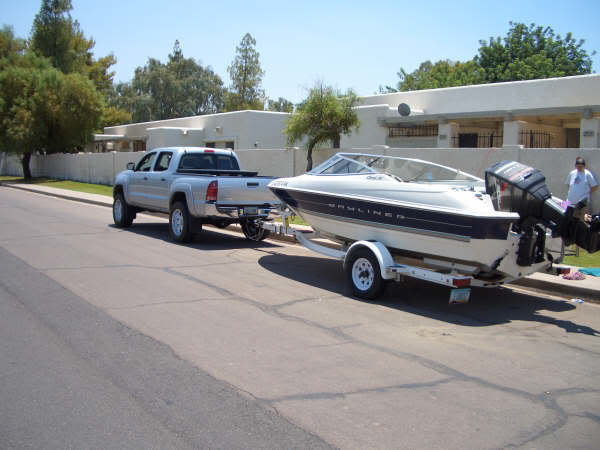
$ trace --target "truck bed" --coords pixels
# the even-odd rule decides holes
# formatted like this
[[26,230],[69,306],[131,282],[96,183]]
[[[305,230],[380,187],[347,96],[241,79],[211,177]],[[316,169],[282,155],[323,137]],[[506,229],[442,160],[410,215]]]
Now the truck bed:
[[259,172],[236,170],[229,170],[207,169],[179,169],[175,172],[184,175],[198,175],[229,176],[252,177],[256,177]]

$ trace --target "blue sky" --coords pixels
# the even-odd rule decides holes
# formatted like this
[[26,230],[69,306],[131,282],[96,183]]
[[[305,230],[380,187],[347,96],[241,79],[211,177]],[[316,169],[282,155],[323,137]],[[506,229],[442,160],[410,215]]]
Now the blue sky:
[[[285,1],[119,0],[73,0],[72,16],[79,21],[86,36],[96,39],[95,56],[114,53],[118,62],[114,67],[116,81],[130,81],[137,66],[143,66],[150,56],[165,61],[176,39],[180,41],[184,54],[210,66],[229,84],[227,68],[235,56],[235,48],[247,31],[256,39],[262,67],[265,72],[263,87],[270,98],[284,97],[297,103],[305,97],[307,89],[318,79],[341,89],[352,88],[361,96],[375,93],[379,85],[395,85],[400,66],[411,72],[423,61],[444,59],[467,60],[477,53],[480,39],[505,35],[511,21],[548,25],[563,36],[570,31],[578,39],[585,39],[584,48],[590,53],[594,50],[600,51],[600,0],[575,0],[560,2],[530,0],[478,1],[360,1]],[[12,25],[18,37],[29,37],[33,20],[40,7],[41,0],[0,0],[0,24]],[[600,53],[593,56],[593,71],[600,73]]]

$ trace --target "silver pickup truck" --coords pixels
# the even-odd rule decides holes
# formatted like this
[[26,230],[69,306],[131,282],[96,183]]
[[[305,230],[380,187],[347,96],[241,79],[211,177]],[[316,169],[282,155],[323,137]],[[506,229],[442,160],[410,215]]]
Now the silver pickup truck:
[[256,172],[241,171],[238,158],[233,151],[209,148],[187,147],[156,148],[146,153],[138,163],[127,163],[127,169],[117,174],[113,191],[113,216],[115,225],[124,228],[131,226],[137,212],[148,211],[168,213],[170,234],[178,242],[189,242],[195,233],[201,231],[203,224],[211,224],[223,228],[233,223],[240,223],[246,238],[257,241],[264,239],[268,232],[258,225],[258,220],[267,220],[270,212],[278,207],[280,202],[266,187],[273,177],[259,177]]

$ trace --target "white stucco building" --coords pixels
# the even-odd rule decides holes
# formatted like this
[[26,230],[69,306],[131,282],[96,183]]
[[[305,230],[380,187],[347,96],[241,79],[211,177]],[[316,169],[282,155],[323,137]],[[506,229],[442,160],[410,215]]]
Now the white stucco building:
[[[568,148],[600,148],[600,74],[458,87],[386,94],[362,97],[357,110],[361,124],[359,132],[342,137],[341,146],[345,148],[370,147],[376,145],[405,148],[503,147]],[[239,149],[260,148],[264,149],[283,148],[287,145],[283,131],[288,114],[263,111],[240,111],[110,127],[105,128],[103,135],[97,135],[93,151],[125,150],[141,150],[170,145],[192,145]]]
[[93,151],[138,151],[166,146],[203,146],[219,148],[245,149],[256,148],[284,148],[286,139],[282,131],[285,126],[285,122],[289,114],[276,112],[262,111],[238,111],[231,112],[164,120],[109,127],[104,128],[104,134],[95,136],[95,141]]

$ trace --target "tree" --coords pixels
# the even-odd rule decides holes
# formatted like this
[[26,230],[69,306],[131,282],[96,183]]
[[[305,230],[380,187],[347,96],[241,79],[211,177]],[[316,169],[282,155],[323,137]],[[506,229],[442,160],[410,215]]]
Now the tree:
[[118,83],[109,96],[109,105],[127,110],[131,113],[133,121],[137,122],[168,119],[172,118],[215,113],[222,109],[224,92],[222,79],[209,67],[204,67],[193,59],[184,57],[179,41],[175,41],[172,53],[168,55],[168,61],[164,63],[154,58],[149,58],[146,66],[136,68],[133,80],[129,83]]
[[81,149],[84,144],[90,141],[93,131],[97,129],[103,111],[103,100],[91,80],[78,73],[65,74],[53,67],[48,59],[27,51],[22,54],[0,59],[0,148],[5,151],[22,155],[23,172],[26,179],[31,178],[29,164],[32,153],[39,150],[48,153]]
[[64,73],[79,71],[87,58],[87,53],[93,44],[84,38],[77,21],[73,21],[70,15],[72,8],[71,0],[42,0],[40,10],[35,17],[33,25],[30,46],[38,55],[48,57],[52,65]]
[[407,73],[402,67],[398,73],[399,81],[396,89],[388,87],[386,91],[379,90],[385,92],[410,91],[415,90],[430,89],[485,83],[485,71],[480,68],[474,61],[462,62],[456,62],[448,60],[443,60],[432,64],[429,60],[420,64],[419,68],[411,73]]
[[[49,58],[51,65],[66,74],[78,73],[87,77],[93,82],[96,88],[106,99],[113,89],[113,83],[114,71],[110,71],[110,67],[116,64],[116,58],[111,54],[95,59],[92,51],[95,45],[94,40],[86,38],[78,22],[71,17],[72,4],[71,0],[43,0],[40,9],[34,20],[30,42],[30,49],[40,56]],[[127,111],[116,111],[114,105],[111,110],[104,111],[104,115],[114,119],[127,117]]]
[[313,149],[317,146],[328,142],[332,143],[333,148],[339,148],[341,135],[351,133],[353,129],[358,130],[360,123],[354,107],[358,105],[359,100],[356,94],[350,89],[343,94],[319,81],[309,92],[308,96],[297,108],[288,121],[285,129],[288,145],[292,145],[305,137],[308,137],[307,148],[307,171],[311,170],[313,165],[312,156]]
[[39,55],[49,58],[54,67],[66,74],[73,73],[80,73],[86,75],[95,83],[98,90],[105,94],[111,88],[114,72],[109,72],[109,68],[117,62],[113,54],[95,60],[92,51],[95,44],[94,40],[86,38],[77,21],[72,19],[70,12],[72,8],[71,0],[42,0],[41,8],[34,20],[30,42],[30,48]]
[[468,85],[578,75],[591,73],[592,65],[591,57],[583,48],[584,40],[576,41],[569,32],[563,40],[559,35],[555,35],[552,28],[509,22],[510,28],[505,38],[490,38],[488,42],[480,41],[479,53],[472,60],[464,62],[439,61],[433,64],[429,61],[423,62],[418,69],[410,73],[401,68],[398,73],[399,81],[396,88],[388,86],[378,89],[382,93]]
[[261,68],[259,59],[260,53],[255,49],[256,41],[249,33],[246,33],[238,47],[236,47],[236,55],[234,60],[228,68],[228,70],[232,83],[225,97],[225,111],[231,111],[249,109],[264,110],[265,96],[264,92],[261,88],[262,79],[264,72]]
[[510,28],[505,38],[490,38],[488,42],[480,40],[479,54],[474,58],[478,65],[485,70],[487,82],[496,82],[570,76],[591,73],[592,65],[591,57],[583,48],[584,40],[576,41],[569,32],[564,39],[554,33],[553,28],[510,22]]
[[128,111],[124,109],[111,106],[106,106],[103,111],[102,115],[102,119],[100,127],[102,130],[106,127],[114,126],[124,124],[131,123],[132,118],[132,114]]
[[26,42],[24,39],[16,38],[14,34],[12,27],[5,25],[0,31],[0,58],[5,60],[5,63],[10,59],[18,56],[23,54],[26,48]]
[[292,102],[280,96],[277,100],[268,99],[268,110],[271,111],[282,112],[286,112],[290,113],[293,112],[294,106]]

